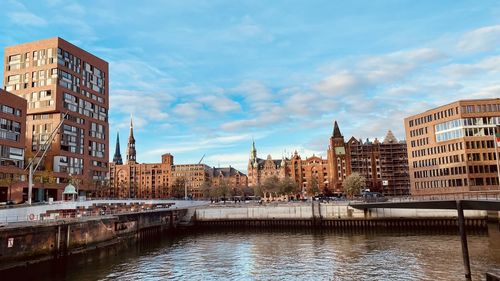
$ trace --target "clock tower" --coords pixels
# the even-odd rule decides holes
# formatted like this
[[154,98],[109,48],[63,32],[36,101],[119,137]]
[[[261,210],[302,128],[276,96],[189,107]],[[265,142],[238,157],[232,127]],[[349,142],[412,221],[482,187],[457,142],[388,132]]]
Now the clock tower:
[[342,183],[347,176],[351,174],[350,163],[350,153],[344,139],[344,137],[341,133],[337,121],[335,121],[332,135],[330,139],[327,156],[329,169],[329,179],[331,188],[333,192],[343,192]]

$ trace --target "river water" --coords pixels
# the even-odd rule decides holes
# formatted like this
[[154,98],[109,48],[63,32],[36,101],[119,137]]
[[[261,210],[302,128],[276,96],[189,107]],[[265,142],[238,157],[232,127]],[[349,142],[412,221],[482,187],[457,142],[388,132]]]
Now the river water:
[[[464,280],[460,241],[458,235],[448,234],[373,233],[369,234],[301,231],[251,231],[217,230],[148,239],[148,243],[136,244],[109,254],[104,255],[95,253],[70,259],[62,263],[47,263],[28,268],[15,273],[16,279],[9,278],[4,280],[201,280],[447,280]],[[500,267],[500,252],[499,241],[485,235],[470,235],[468,238],[473,280],[484,280],[484,273],[489,270]]]

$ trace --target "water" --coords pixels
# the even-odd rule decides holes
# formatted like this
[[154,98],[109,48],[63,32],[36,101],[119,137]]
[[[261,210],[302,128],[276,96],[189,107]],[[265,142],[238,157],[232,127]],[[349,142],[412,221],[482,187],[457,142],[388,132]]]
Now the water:
[[[70,259],[63,263],[48,263],[35,266],[31,269],[15,273],[16,280],[34,279],[43,280],[447,280],[464,280],[460,243],[458,235],[413,235],[392,233],[374,234],[344,234],[331,232],[281,231],[246,232],[242,231],[209,231],[163,238],[159,241],[136,245],[99,258],[97,253]],[[473,280],[484,280],[484,274],[487,270],[500,267],[500,250],[498,241],[494,241],[486,235],[472,235],[468,237]]]

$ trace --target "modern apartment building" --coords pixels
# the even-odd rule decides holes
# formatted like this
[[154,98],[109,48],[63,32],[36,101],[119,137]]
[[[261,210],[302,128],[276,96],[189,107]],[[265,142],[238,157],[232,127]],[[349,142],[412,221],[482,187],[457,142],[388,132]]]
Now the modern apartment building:
[[404,119],[407,140],[411,190],[412,195],[428,195],[485,192],[500,192],[498,168],[498,154],[495,147],[495,132],[496,126],[500,125],[500,99],[490,99],[462,100],[438,107]]
[[108,171],[108,140],[109,76],[107,62],[58,37],[12,46],[5,48],[4,67],[4,89],[27,100],[27,110],[26,157],[29,158],[39,150],[52,132],[64,117],[63,123],[39,169],[35,174],[42,180],[35,180],[34,201],[47,200],[49,196],[59,201],[62,197],[62,190],[71,177],[76,184],[81,195],[92,195],[97,183],[104,180]]
[[372,142],[367,139],[365,142],[351,138],[348,142],[351,160],[351,171],[358,173],[366,178],[366,187],[372,191],[382,192],[385,196],[400,196],[409,195],[410,190],[409,173],[406,142],[397,140],[391,131],[389,130],[384,140],[381,143],[377,138]]
[[23,186],[28,184],[23,181],[25,180],[24,165],[25,140],[26,128],[26,100],[0,89],[0,202],[12,201],[17,202],[23,201]]

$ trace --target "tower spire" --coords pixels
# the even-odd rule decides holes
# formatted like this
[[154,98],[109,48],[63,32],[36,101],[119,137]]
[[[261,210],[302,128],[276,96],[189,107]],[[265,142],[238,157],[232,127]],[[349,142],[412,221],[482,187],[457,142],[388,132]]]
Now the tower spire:
[[131,114],[130,126],[130,130],[128,142],[127,153],[127,162],[136,162],[136,156],[135,143],[135,139],[133,135],[133,123],[132,116]]
[[341,138],[343,137],[340,131],[337,121],[335,119],[334,124],[334,128],[332,137],[333,136],[335,138]]
[[250,159],[253,160],[257,157],[256,152],[257,154],[257,150],[256,149],[254,140],[252,138],[252,144],[251,148]]
[[121,165],[123,164],[122,158],[120,150],[119,136],[119,132],[117,132],[116,144],[115,153],[113,158],[113,162],[116,164]]

